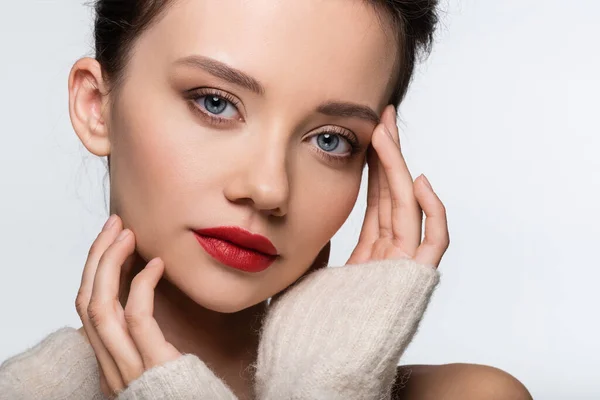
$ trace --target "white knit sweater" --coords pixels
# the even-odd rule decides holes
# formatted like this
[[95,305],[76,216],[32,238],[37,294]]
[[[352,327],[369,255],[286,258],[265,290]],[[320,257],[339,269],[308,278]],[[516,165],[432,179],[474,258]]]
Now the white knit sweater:
[[[410,259],[373,261],[361,264],[319,269],[305,277],[269,308],[262,328],[254,374],[255,398],[260,400],[311,399],[377,400],[390,399],[399,359],[414,335],[440,277],[440,272],[431,266],[419,264]],[[52,333],[35,346],[6,360],[0,367],[0,400],[54,400],[105,399],[100,389],[97,364],[93,349],[75,328],[64,327]],[[237,399],[229,387],[201,360],[193,354],[186,354],[175,360],[146,371],[119,394],[118,400],[200,400]]]

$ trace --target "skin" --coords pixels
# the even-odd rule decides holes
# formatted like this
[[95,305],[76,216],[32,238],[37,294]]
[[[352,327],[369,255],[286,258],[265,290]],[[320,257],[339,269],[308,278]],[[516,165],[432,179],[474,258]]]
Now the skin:
[[[179,357],[181,353],[194,353],[212,367],[241,399],[252,398],[247,366],[255,360],[260,317],[266,312],[266,300],[288,288],[295,280],[328,262],[329,241],[350,214],[358,195],[365,159],[369,166],[368,206],[359,242],[347,263],[359,263],[371,260],[410,257],[421,263],[438,266],[449,244],[445,207],[423,177],[413,180],[401,154],[394,107],[386,104],[391,91],[396,46],[372,8],[362,2],[341,0],[291,2],[270,0],[214,2],[195,0],[180,0],[135,41],[122,84],[113,92],[97,61],[86,57],[76,62],[69,77],[69,110],[74,129],[84,146],[96,156],[109,156],[112,224],[100,233],[90,249],[75,305],[83,323],[81,330],[93,347],[100,365],[102,388],[107,395],[122,389],[148,369]],[[190,229],[235,225],[270,238],[280,255],[270,269],[254,274],[234,270],[213,260],[197,243]],[[177,62],[189,56],[208,57],[245,73],[263,85],[262,94],[218,77],[196,64]],[[318,107],[328,101],[352,103],[371,109],[376,120],[347,115],[335,116],[317,112]],[[325,150],[316,139],[333,128],[358,140],[359,150],[348,157],[350,146],[341,135],[336,149]],[[207,108],[206,95],[219,96],[226,109],[216,115]],[[191,99],[187,92],[198,87],[209,90]],[[422,212],[426,214],[425,237],[421,240]],[[205,113],[224,119],[216,125]]]

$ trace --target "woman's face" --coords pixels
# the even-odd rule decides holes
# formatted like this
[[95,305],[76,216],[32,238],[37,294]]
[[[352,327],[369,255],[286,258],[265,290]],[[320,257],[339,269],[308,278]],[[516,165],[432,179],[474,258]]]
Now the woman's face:
[[[167,278],[195,302],[215,311],[235,312],[259,303],[290,285],[309,268],[319,251],[343,224],[356,202],[366,153],[376,123],[365,110],[370,109],[376,120],[381,114],[392,89],[390,83],[396,50],[392,35],[385,32],[374,9],[359,0],[245,1],[179,0],[136,41],[119,94],[105,116],[109,128],[111,171],[111,206],[135,233],[139,254],[146,260],[159,256],[165,261]],[[276,246],[279,256],[269,268],[257,273],[244,272],[224,265],[211,257],[197,241],[192,230],[219,226],[238,226],[267,237]],[[349,103],[364,108],[346,108]]]

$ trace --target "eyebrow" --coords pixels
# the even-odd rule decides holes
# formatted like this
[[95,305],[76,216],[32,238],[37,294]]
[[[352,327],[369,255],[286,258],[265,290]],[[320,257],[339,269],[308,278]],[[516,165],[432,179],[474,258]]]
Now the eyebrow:
[[196,55],[180,58],[174,63],[177,65],[182,65],[201,69],[216,77],[245,88],[259,95],[263,95],[265,91],[263,86],[253,77],[222,62],[204,56]]
[[370,108],[370,107],[354,103],[334,101],[330,101],[320,105],[317,109],[317,111],[323,114],[336,117],[353,117],[369,121],[377,125],[380,123],[380,119],[376,112]]
[[[265,91],[264,87],[258,80],[247,74],[224,63],[208,57],[199,55],[193,55],[178,59],[175,64],[201,69],[216,77],[244,88],[259,95],[264,95]],[[328,101],[318,106],[317,111],[322,114],[334,117],[352,117],[366,120],[375,124],[379,124],[380,119],[377,113],[370,107],[355,103],[338,101]]]

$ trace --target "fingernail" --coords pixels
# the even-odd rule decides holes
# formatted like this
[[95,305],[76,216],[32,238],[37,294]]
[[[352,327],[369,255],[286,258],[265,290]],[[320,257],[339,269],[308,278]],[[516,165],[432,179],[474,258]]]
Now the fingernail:
[[104,225],[102,230],[105,231],[111,228],[115,223],[117,219],[117,216],[113,214],[110,217],[106,222]]
[[125,239],[129,234],[129,230],[128,229],[124,229],[119,235],[115,241],[118,242],[119,242]]
[[429,189],[433,190],[431,185],[429,181],[425,175],[423,173],[422,175],[423,179],[425,184],[426,184]]

